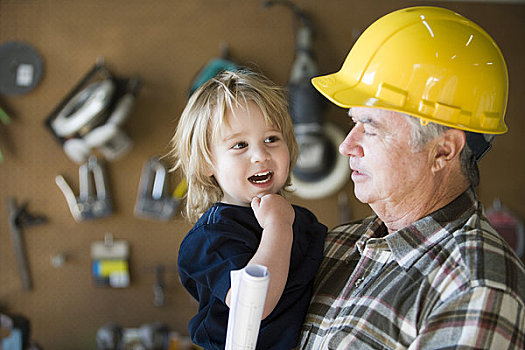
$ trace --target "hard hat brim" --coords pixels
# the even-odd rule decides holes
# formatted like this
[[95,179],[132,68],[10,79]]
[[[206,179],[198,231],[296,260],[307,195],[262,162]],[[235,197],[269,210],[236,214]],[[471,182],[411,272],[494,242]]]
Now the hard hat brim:
[[324,96],[333,103],[342,108],[363,107],[371,107],[400,112],[400,110],[394,106],[376,98],[370,96],[369,92],[362,92],[356,85],[358,84],[352,84],[346,80],[338,72],[336,73],[315,77],[311,81],[313,86]]
[[338,72],[330,74],[312,78],[311,83],[318,91],[330,101],[339,107],[347,109],[355,107],[363,107],[378,108],[408,115],[418,118],[426,122],[433,122],[462,130],[480,133],[495,134],[493,135],[506,133],[508,129],[501,119],[498,126],[485,129],[475,128],[455,122],[445,122],[431,116],[422,115],[416,111],[394,105],[377,98],[371,96],[369,91],[363,91],[358,85],[348,81],[341,72]]

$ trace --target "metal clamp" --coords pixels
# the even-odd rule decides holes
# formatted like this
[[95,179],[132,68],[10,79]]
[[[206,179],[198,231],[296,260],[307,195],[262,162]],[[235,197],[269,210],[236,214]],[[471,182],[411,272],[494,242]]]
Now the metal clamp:
[[95,156],[91,156],[86,163],[82,164],[79,168],[79,182],[80,192],[78,198],[74,194],[71,188],[62,175],[58,175],[55,179],[55,181],[63,193],[70,210],[75,221],[79,222],[85,220],[100,218],[108,216],[113,212],[108,189],[106,182],[104,170]]
[[159,220],[169,220],[174,214],[179,205],[179,201],[168,194],[167,187],[167,175],[168,169],[157,157],[151,157],[143,167],[139,186],[139,190],[135,207],[134,212],[136,216]]

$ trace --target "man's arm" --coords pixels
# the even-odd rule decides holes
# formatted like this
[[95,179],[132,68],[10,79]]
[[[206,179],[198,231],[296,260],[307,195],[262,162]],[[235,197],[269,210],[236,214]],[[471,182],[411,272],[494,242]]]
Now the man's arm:
[[481,286],[470,289],[464,293],[460,293],[448,299],[428,317],[414,342],[410,345],[409,349],[426,349],[449,348],[476,349],[525,349],[525,305],[515,297],[502,290],[488,287]]

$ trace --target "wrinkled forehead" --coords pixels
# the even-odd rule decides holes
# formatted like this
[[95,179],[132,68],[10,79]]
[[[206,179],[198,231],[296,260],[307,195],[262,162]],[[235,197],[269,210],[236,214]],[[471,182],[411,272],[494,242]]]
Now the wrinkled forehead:
[[376,108],[364,107],[354,107],[348,110],[348,114],[354,123],[361,123],[373,127],[377,130],[379,130],[385,135],[395,135],[404,138],[402,135],[410,136],[413,126],[409,119],[413,118],[403,113],[394,111]]
[[358,121],[373,120],[377,122],[381,122],[400,120],[406,119],[407,115],[399,112],[384,109],[367,107],[353,107],[348,110],[348,114],[354,121]]

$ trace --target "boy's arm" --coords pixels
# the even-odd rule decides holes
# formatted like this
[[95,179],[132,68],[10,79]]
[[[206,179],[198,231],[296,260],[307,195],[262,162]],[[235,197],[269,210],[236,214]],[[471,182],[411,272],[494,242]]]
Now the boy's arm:
[[[277,194],[266,195],[261,198],[256,197],[252,201],[251,206],[260,225],[263,229],[261,241],[255,254],[247,264],[257,264],[266,266],[270,274],[270,280],[267,294],[262,317],[264,319],[273,311],[283,292],[288,276],[293,235],[292,227],[295,216],[294,210],[289,201]],[[230,290],[226,298],[226,304],[230,306]]]

